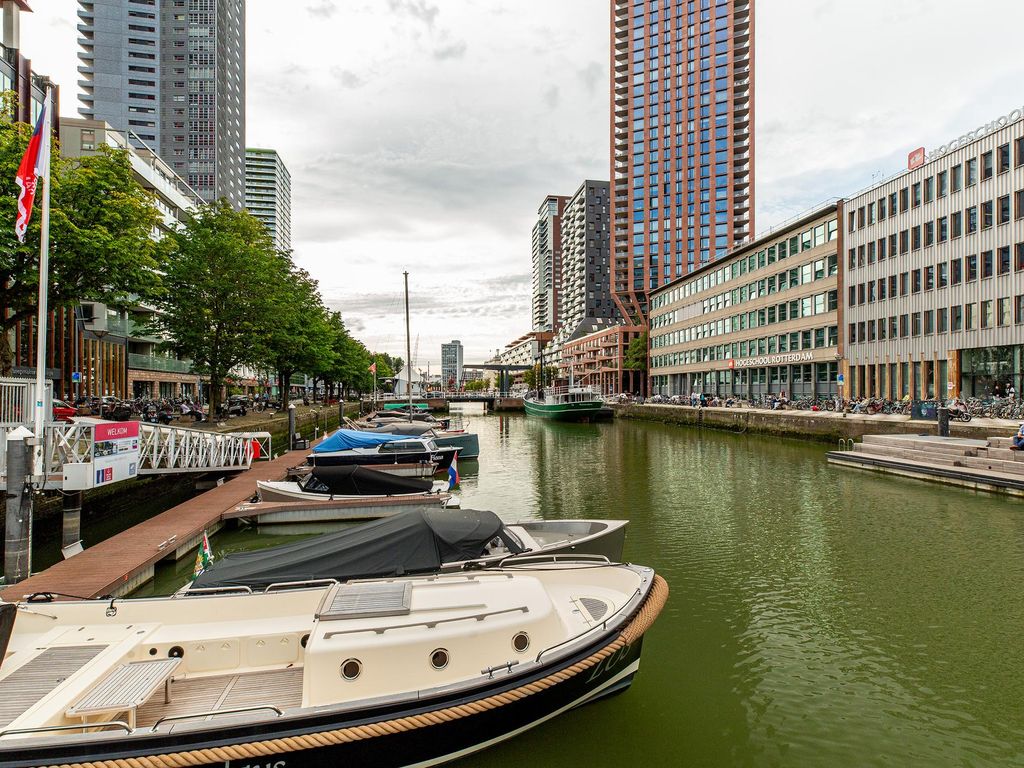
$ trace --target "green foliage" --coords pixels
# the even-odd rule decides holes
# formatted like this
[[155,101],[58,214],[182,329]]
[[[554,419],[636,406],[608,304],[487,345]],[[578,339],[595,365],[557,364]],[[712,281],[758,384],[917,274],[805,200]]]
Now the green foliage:
[[[103,147],[98,154],[75,159],[61,158],[55,145],[51,154],[51,201],[49,307],[69,307],[83,300],[95,300],[117,307],[126,306],[133,295],[149,300],[159,292],[163,247],[149,237],[162,218],[151,197],[134,179],[126,151]],[[18,192],[15,177],[33,127],[0,118],[0,304],[7,309],[0,320],[0,371],[9,375],[13,360],[6,331],[37,312],[39,242],[43,188],[39,189],[24,245],[18,242],[14,232]]]
[[648,360],[648,333],[645,331],[631,341],[627,348],[623,368],[629,370],[634,370],[643,371],[647,370]]
[[473,380],[465,383],[464,388],[467,392],[477,392],[485,390],[487,387],[487,382],[484,380]]
[[167,333],[171,340],[168,345],[178,353],[191,359],[196,372],[210,375],[211,413],[215,413],[221,397],[221,387],[227,372],[239,365],[257,365],[273,358],[272,343],[281,321],[281,308],[289,300],[279,298],[289,274],[289,261],[277,253],[263,224],[245,212],[234,211],[225,200],[199,207],[183,230],[172,235],[163,278],[165,290],[155,302],[161,311],[155,318],[158,329]]
[[543,370],[543,376],[541,376],[540,364],[536,364],[532,367],[524,372],[524,382],[527,388],[532,390],[538,388],[538,381],[543,381],[543,386],[551,386],[558,376],[558,368],[554,366],[545,366]]

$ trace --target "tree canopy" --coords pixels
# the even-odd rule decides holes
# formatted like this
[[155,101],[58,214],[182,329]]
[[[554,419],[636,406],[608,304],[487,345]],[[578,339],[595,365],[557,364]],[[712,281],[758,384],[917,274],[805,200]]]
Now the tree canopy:
[[[97,154],[78,158],[61,158],[55,144],[51,152],[51,212],[48,301],[51,308],[72,306],[82,301],[97,301],[116,307],[126,307],[132,298],[152,299],[159,291],[164,248],[150,236],[162,219],[153,199],[134,179],[127,152],[103,146]],[[26,124],[13,122],[7,116],[0,118],[0,305],[7,310],[0,319],[0,373],[10,375],[13,358],[7,331],[37,312],[39,245],[42,199],[38,197],[23,245],[14,235],[18,192],[14,179],[33,129]]]

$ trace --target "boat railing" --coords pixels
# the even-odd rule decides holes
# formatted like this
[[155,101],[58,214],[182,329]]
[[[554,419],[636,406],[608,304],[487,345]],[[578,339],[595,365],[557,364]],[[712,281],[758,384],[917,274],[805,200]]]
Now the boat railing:
[[607,556],[598,554],[561,554],[553,553],[551,554],[526,554],[510,555],[499,561],[498,567],[521,567],[525,565],[533,565],[545,563],[552,563],[581,561],[589,565],[611,565],[611,562]]
[[576,385],[572,386],[543,387],[543,394],[545,397],[558,396],[563,396],[571,394],[578,394],[591,396],[595,399],[602,399],[602,392],[600,387],[596,387],[589,385]]
[[212,717],[262,711],[273,711],[278,718],[283,715],[282,710],[276,706],[271,704],[263,704],[236,708],[217,710],[212,710],[176,715],[170,715],[159,718],[150,729],[150,733],[156,732],[161,724],[168,722],[186,720],[203,717]]
[[234,586],[225,586],[188,589],[184,591],[174,593],[171,597],[186,597],[200,595],[231,594],[253,594],[253,590],[249,586],[238,585]]
[[336,636],[369,632],[380,635],[390,630],[417,627],[435,628],[439,625],[461,621],[483,621],[490,617],[511,613],[529,613],[529,607],[524,605],[515,607],[454,617],[426,620],[419,622],[344,630],[333,631],[324,634],[324,640],[330,639]]
[[105,728],[109,727],[122,729],[127,733],[131,733],[132,729],[126,722],[118,720],[113,721],[91,722],[85,722],[74,724],[42,726],[28,728],[8,729],[0,731],[0,738],[10,735],[23,735],[37,733],[42,733],[95,728]]
[[621,608],[605,618],[601,623],[593,626],[574,636],[539,651],[535,659],[536,664],[540,662],[543,656],[557,649],[565,647],[570,645],[593,633],[598,630],[602,631],[606,630],[608,625],[611,620],[623,613],[626,609],[631,607],[633,603],[637,598],[643,596],[641,591],[638,587]]
[[281,582],[272,583],[265,588],[264,593],[280,590],[297,589],[322,586],[332,586],[340,583],[338,580],[331,578],[304,580]]

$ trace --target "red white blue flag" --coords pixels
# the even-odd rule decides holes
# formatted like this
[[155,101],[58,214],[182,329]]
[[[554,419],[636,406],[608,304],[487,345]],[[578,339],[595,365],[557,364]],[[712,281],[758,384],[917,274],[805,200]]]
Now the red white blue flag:
[[15,180],[20,190],[18,198],[18,211],[16,220],[15,231],[19,242],[24,242],[25,235],[32,211],[39,180],[45,171],[44,164],[47,153],[42,150],[44,124],[46,109],[45,106],[39,117],[34,131],[19,167]]
[[451,463],[448,469],[449,483],[449,490],[454,489],[459,484],[460,480],[457,468],[457,453]]

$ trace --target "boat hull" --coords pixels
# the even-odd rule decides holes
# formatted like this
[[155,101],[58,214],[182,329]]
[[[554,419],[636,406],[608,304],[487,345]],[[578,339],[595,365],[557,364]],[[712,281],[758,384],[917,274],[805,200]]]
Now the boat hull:
[[453,507],[458,506],[455,498],[446,494],[429,496],[392,496],[369,501],[354,499],[328,501],[324,500],[244,503],[225,515],[226,519],[231,518],[244,520],[263,525],[368,521],[390,516],[400,512],[414,510],[432,510],[445,505]]
[[444,448],[434,452],[421,451],[406,453],[395,452],[391,454],[368,453],[363,454],[346,451],[337,452],[313,453],[309,459],[310,463],[321,466],[333,466],[352,465],[371,466],[389,463],[399,464],[420,463],[436,463],[438,471],[446,471],[458,451],[448,448]]
[[458,456],[459,459],[478,459],[480,454],[479,438],[477,434],[473,433],[463,433],[439,436],[434,438],[434,442],[440,447],[453,447],[459,449]]
[[[59,764],[68,766],[208,750],[217,752],[188,756],[187,765],[232,768],[257,765],[284,768],[335,768],[340,765],[357,765],[361,768],[410,768],[440,765],[498,744],[578,706],[627,688],[638,670],[643,638],[606,652],[617,632],[609,632],[580,652],[543,667],[533,674],[507,677],[480,687],[473,695],[439,697],[431,701],[344,712],[320,712],[245,723],[227,718],[216,731],[180,730],[127,739],[114,732],[109,738],[76,744],[68,743],[33,747],[30,742],[5,742],[0,758],[0,768],[26,768],[30,766]],[[525,696],[511,697],[496,707],[480,708],[475,703],[542,680],[547,683]],[[552,684],[550,676],[581,663],[585,668]],[[247,755],[225,761],[222,747]],[[310,747],[289,749],[297,740],[308,741]],[[445,716],[419,717],[444,710]]]
[[561,403],[544,403],[527,398],[524,401],[524,408],[528,415],[561,421],[587,421],[596,419],[603,405],[602,401],[588,401]]

